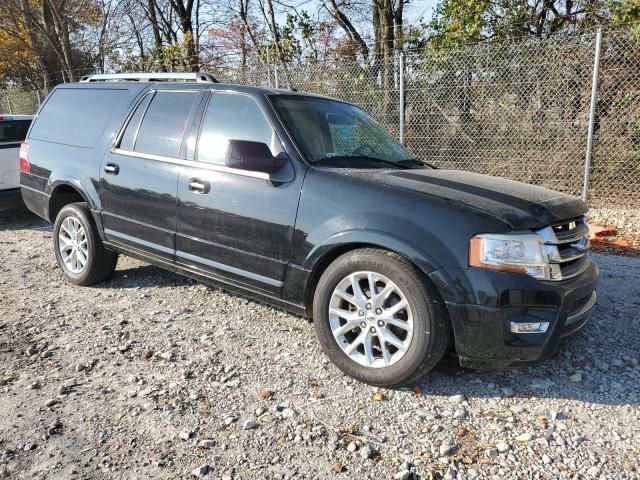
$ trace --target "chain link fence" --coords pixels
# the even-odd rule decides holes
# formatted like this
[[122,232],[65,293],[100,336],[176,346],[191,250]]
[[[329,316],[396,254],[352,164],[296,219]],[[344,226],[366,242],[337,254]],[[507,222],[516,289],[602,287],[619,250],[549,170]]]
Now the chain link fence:
[[[578,196],[583,193],[597,32],[571,35],[558,35],[545,39],[529,39],[519,42],[478,44],[451,51],[414,50],[386,59],[371,49],[370,58],[364,59],[360,53],[340,51],[320,62],[282,65],[256,59],[243,66],[203,65],[204,69],[223,82],[295,89],[329,96],[357,104],[375,116],[419,158],[438,167],[459,169],[500,176],[543,186]],[[640,34],[636,25],[603,31],[593,129],[589,189],[590,206],[636,210],[640,222]],[[14,92],[0,92],[0,112],[11,106],[11,113],[34,113],[39,100],[36,92]]]

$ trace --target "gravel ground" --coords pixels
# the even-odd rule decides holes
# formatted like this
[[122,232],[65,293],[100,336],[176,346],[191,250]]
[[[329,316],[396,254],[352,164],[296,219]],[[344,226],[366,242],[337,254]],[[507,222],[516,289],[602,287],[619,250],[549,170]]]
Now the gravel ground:
[[595,316],[582,334],[568,342],[560,355],[533,367],[497,374],[463,370],[447,359],[416,390],[380,390],[345,378],[323,355],[315,339],[312,325],[297,317],[121,256],[114,279],[89,289],[64,283],[53,256],[50,226],[24,212],[0,215],[0,478],[174,478],[251,479],[294,478],[320,479],[497,478],[639,478],[640,438],[640,258],[594,255],[603,272]]

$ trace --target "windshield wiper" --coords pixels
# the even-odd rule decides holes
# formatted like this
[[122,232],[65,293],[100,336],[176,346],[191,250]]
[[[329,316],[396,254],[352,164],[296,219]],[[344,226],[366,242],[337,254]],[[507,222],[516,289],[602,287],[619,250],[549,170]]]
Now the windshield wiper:
[[396,168],[406,169],[411,167],[402,165],[398,162],[382,159],[375,157],[364,155],[336,155],[334,156],[329,156],[323,157],[314,161],[314,163],[350,160],[356,160],[356,159],[374,162],[377,162],[392,166]]

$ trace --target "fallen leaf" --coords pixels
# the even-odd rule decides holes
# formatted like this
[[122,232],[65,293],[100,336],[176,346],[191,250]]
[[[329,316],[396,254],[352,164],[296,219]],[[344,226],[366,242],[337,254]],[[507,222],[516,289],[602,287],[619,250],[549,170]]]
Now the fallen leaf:
[[265,400],[269,398],[274,395],[275,392],[270,390],[265,390],[258,393],[257,397],[262,400]]
[[334,465],[333,463],[333,469],[338,473],[340,473],[346,470],[346,469],[343,464],[339,463],[335,463]]
[[462,427],[458,427],[454,432],[454,434],[458,437],[464,437],[468,432],[468,430],[466,428]]
[[383,401],[385,400],[385,396],[384,393],[380,392],[376,392],[373,397],[375,401]]

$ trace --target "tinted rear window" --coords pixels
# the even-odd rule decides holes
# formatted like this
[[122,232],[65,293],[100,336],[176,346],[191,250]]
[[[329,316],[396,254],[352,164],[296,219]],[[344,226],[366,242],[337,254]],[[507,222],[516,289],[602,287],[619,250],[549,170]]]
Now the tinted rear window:
[[55,90],[39,114],[30,134],[30,138],[43,141],[81,147],[93,147],[101,136],[114,109],[126,95],[126,90],[85,88],[79,89],[65,88]]
[[14,142],[16,143],[21,142],[25,139],[31,120],[13,120],[11,121],[0,121],[0,143],[10,143]]

